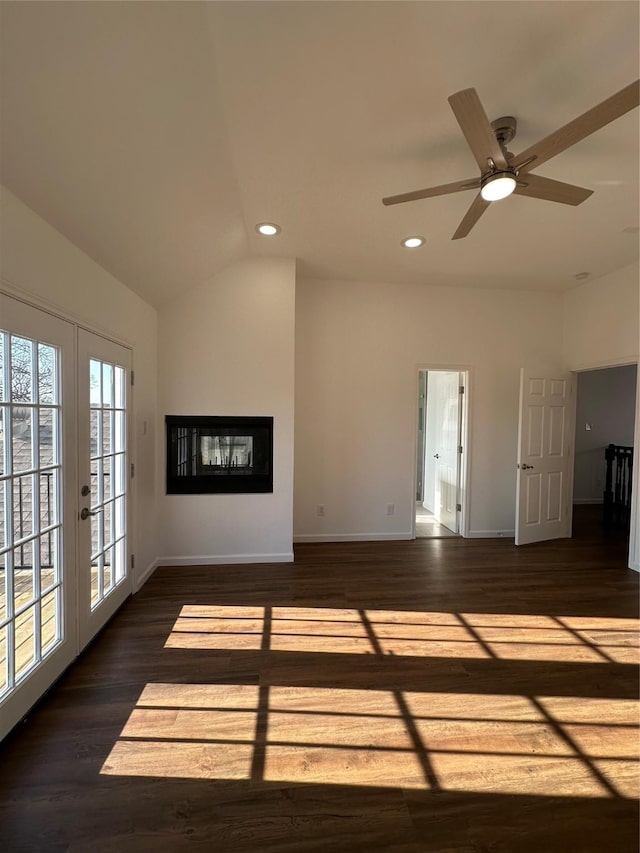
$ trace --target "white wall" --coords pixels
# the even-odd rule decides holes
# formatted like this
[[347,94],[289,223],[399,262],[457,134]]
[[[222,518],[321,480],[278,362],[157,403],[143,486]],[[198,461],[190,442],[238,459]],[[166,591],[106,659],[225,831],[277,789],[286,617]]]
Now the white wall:
[[[162,306],[159,313],[160,358],[159,363],[160,410],[159,429],[164,431],[164,416],[191,414],[274,416],[274,494],[224,495],[161,495],[160,502],[161,551],[164,564],[277,561],[292,559],[295,262],[290,259],[256,258],[236,264],[203,285]],[[165,491],[164,467],[159,475],[161,493]]]
[[[468,367],[470,371],[471,431],[471,492],[470,535],[514,534],[519,368],[561,361],[562,299],[559,295],[524,292],[298,279],[296,295],[296,434],[294,528],[295,539],[409,537],[415,498],[415,456],[418,367]],[[386,504],[395,503],[395,516],[386,516]],[[325,517],[316,515],[317,504],[325,504]]]
[[637,263],[603,277],[579,286],[564,294],[563,356],[566,367],[571,370],[581,370],[632,363],[638,360],[640,347],[638,317],[639,313],[639,289],[640,271]]
[[0,190],[0,229],[1,249],[0,276],[7,291],[59,311],[97,331],[119,339],[133,348],[136,383],[134,394],[134,456],[136,475],[132,485],[133,511],[135,524],[132,546],[136,556],[136,585],[140,583],[154,563],[157,554],[156,523],[156,439],[154,431],[157,417],[157,318],[155,310],[92,260],[2,186]]
[[[602,503],[605,472],[604,450],[609,443],[631,446],[634,440],[635,406],[637,375],[636,364],[626,366],[578,373],[574,478],[574,503]],[[587,422],[592,429],[586,429]]]

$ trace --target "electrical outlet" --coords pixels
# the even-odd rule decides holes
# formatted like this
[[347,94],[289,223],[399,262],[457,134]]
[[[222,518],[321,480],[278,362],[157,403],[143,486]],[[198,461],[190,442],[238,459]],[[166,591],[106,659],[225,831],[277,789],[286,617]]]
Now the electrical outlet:
[[321,504],[317,504],[317,516],[320,517],[324,517],[325,515],[325,505]]
[[395,504],[393,503],[388,503],[386,506],[386,515],[389,516],[393,516],[395,512]]

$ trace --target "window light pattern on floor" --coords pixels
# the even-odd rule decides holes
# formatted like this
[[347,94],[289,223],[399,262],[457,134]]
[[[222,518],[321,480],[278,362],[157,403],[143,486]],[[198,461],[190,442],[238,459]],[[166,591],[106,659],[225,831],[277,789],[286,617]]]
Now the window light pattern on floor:
[[[319,684],[149,684],[145,688],[102,769],[102,774],[312,784],[327,784],[603,798],[637,796],[638,709],[634,699],[519,694],[515,683],[511,694],[413,691],[395,684],[387,689],[348,689]],[[358,655],[409,660],[414,656],[465,661],[564,661],[581,667],[635,661],[637,654],[637,620],[620,619],[283,607],[219,606],[184,606],[165,645],[165,649],[243,650],[266,655],[291,654]],[[483,769],[468,776],[469,758]]]

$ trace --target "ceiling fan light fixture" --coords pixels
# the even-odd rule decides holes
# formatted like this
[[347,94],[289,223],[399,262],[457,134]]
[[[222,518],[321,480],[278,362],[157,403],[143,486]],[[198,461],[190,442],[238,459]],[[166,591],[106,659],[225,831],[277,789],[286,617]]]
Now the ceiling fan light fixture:
[[490,202],[500,200],[505,198],[512,194],[516,187],[516,180],[515,176],[512,172],[504,171],[490,173],[487,177],[483,178],[481,188],[481,195],[484,200]]
[[401,241],[402,247],[409,249],[413,249],[418,248],[424,245],[426,241],[424,237],[418,236],[411,236],[406,238]]

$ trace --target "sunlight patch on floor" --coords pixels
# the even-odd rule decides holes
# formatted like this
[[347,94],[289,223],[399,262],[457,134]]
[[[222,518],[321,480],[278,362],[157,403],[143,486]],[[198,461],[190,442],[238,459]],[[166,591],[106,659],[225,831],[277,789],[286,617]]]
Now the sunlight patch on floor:
[[443,658],[525,660],[593,663],[597,662],[640,663],[640,648],[637,620],[558,616],[406,611],[362,610],[339,608],[304,608],[279,606],[267,609],[258,607],[188,605],[183,607],[165,644],[165,648],[250,651],[267,650],[289,652],[406,656],[428,658]]
[[542,697],[497,694],[431,693],[391,690],[252,685],[171,684],[147,683],[101,771],[104,775],[221,780],[243,780],[257,783],[349,785],[528,795],[599,797],[637,796],[637,704],[631,700]]

